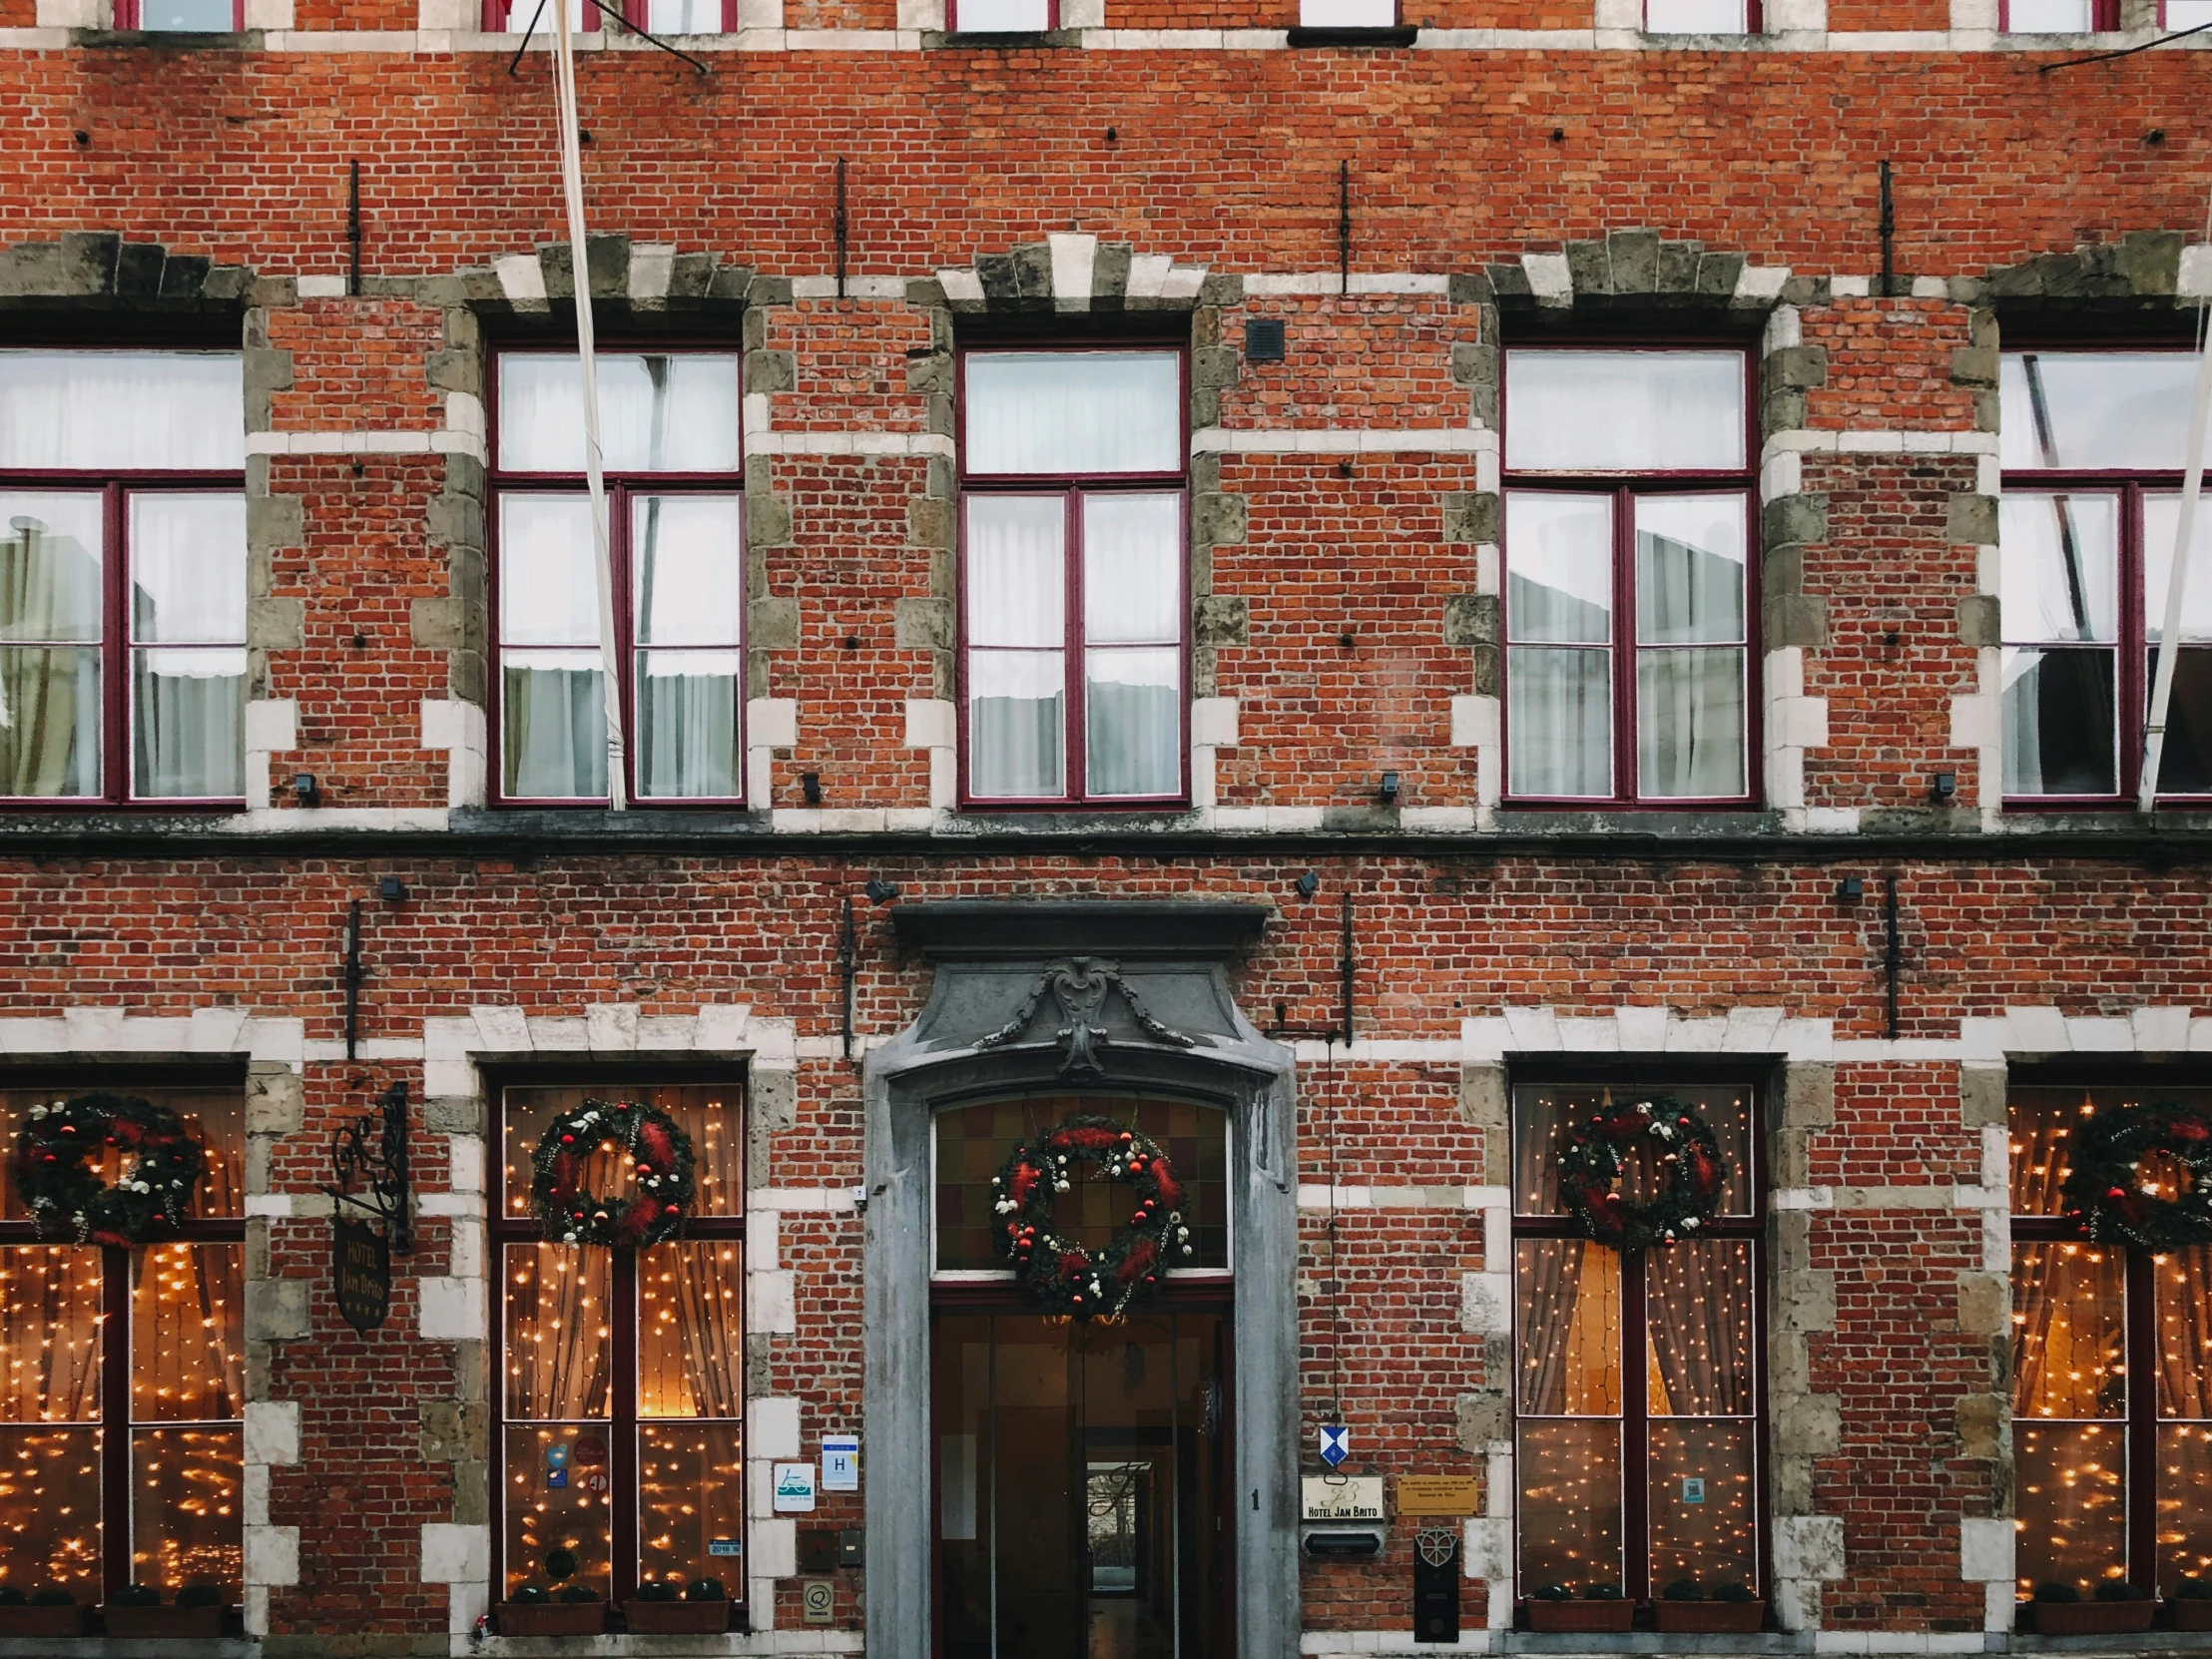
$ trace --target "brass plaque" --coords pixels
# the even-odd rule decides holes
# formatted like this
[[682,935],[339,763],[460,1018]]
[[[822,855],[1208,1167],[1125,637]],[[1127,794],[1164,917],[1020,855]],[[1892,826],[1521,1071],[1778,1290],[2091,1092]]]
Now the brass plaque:
[[835,1590],[834,1581],[828,1579],[810,1579],[802,1581],[802,1619],[805,1624],[830,1624],[834,1621]]
[[1400,1475],[1396,1481],[1395,1501],[1397,1515],[1465,1517],[1475,1514],[1480,1507],[1481,1493],[1479,1479],[1464,1475]]

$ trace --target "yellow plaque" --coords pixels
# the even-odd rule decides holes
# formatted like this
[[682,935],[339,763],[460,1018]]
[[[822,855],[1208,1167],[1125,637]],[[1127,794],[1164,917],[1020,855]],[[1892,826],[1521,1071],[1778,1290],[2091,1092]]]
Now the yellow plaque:
[[1400,1475],[1396,1481],[1396,1513],[1402,1516],[1435,1516],[1466,1517],[1478,1512],[1480,1504],[1480,1482],[1471,1475]]

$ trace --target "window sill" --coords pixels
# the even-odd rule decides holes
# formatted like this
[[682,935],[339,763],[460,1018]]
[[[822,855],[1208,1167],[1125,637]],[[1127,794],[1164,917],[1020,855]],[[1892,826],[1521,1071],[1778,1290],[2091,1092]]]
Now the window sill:
[[1291,48],[1328,47],[1405,48],[1414,45],[1419,33],[1418,25],[1394,25],[1366,27],[1336,26],[1292,27],[1288,32],[1287,43]]
[[74,31],[75,42],[81,46],[164,51],[259,51],[265,46],[262,31],[170,31],[109,29]]
[[[763,1656],[788,1652],[793,1632],[731,1633],[719,1636],[682,1636],[614,1635],[550,1637],[488,1637],[468,1651],[482,1659],[562,1659],[574,1655],[592,1655],[596,1659],[657,1659],[676,1651],[692,1656]],[[838,1628],[803,1627],[808,1632],[809,1652],[860,1654],[864,1651],[864,1632]]]
[[965,31],[925,32],[922,38],[923,48],[987,50],[1043,49],[1051,50],[1074,49],[1081,45],[1080,31],[1066,29],[1031,31]]
[[261,1639],[242,1636],[195,1639],[123,1639],[101,1636],[69,1638],[0,1638],[0,1659],[257,1659],[261,1652]]

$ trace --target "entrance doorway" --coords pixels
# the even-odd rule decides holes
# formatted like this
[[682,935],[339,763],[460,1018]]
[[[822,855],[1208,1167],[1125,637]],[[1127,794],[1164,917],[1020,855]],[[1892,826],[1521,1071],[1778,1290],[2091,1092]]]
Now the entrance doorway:
[[1179,1298],[1146,1305],[1118,1323],[1070,1323],[1015,1309],[937,1307],[932,1324],[937,1652],[945,1659],[1204,1659],[1229,1651],[1223,1609],[1230,1541],[1222,1496],[1229,1460],[1228,1308]]

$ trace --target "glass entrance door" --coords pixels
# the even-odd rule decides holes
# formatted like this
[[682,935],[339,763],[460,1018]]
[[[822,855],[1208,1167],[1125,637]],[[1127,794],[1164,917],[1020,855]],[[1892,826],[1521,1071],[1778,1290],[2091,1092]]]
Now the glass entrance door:
[[933,1336],[938,1652],[946,1659],[1201,1659],[1227,1651],[1222,1606],[1229,1541],[1220,1497],[1228,1461],[1228,1322],[1224,1312],[1153,1308],[1114,1325],[1053,1322],[1031,1313],[938,1309]]

